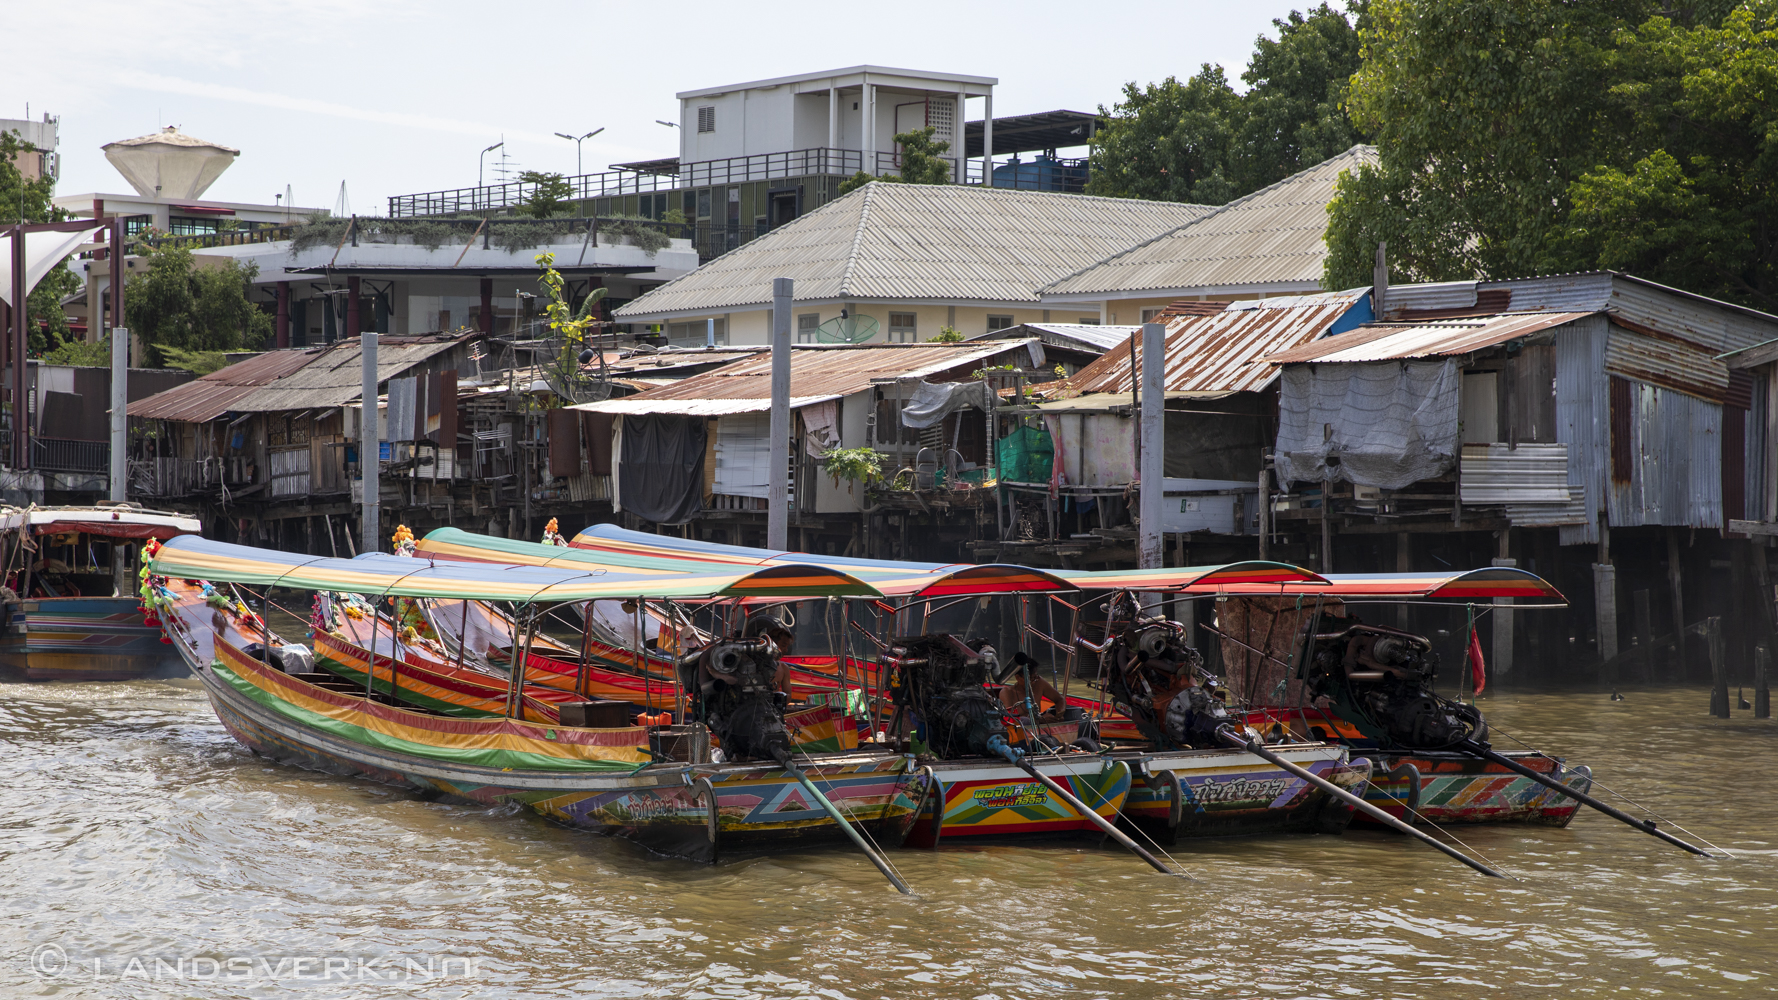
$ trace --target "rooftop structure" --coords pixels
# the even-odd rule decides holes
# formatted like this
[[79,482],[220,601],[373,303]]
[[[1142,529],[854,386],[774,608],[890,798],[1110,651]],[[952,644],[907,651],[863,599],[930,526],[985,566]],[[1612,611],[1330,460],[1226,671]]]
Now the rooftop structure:
[[14,164],[27,182],[47,176],[55,180],[59,175],[58,149],[59,141],[59,119],[46,113],[40,121],[25,119],[0,119],[0,133],[16,132],[26,148],[14,156]]
[[181,133],[176,126],[167,126],[159,132],[107,144],[102,147],[108,160],[143,198],[198,199],[240,154],[239,150],[195,138]]
[[1184,298],[1244,298],[1319,291],[1325,257],[1326,209],[1341,173],[1376,159],[1374,147],[1358,146],[1136,246],[1126,248],[1045,286],[1040,294],[1045,303],[1056,305],[1100,304],[1117,313],[1116,320],[1146,319],[1139,311],[1157,312],[1169,302]]
[[[873,183],[653,291],[615,311],[618,320],[653,322],[705,316],[726,317],[731,343],[766,343],[766,317],[773,277],[795,278],[799,339],[816,342],[821,324],[844,310],[857,340],[913,342],[930,338],[947,325],[968,334],[1044,319],[1036,291],[1056,276],[1212,211],[1207,206],[951,185],[912,185]],[[867,319],[874,335],[856,326]]]

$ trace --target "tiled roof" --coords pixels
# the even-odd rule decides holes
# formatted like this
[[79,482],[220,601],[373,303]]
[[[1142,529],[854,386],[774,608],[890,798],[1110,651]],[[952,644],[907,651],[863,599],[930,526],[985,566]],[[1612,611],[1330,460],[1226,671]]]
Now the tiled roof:
[[1237,292],[1245,286],[1283,291],[1283,286],[1316,287],[1321,279],[1325,255],[1326,208],[1341,172],[1378,159],[1374,147],[1360,145],[1224,206],[1210,214],[1053,282],[1041,290],[1046,302],[1060,298],[1152,293],[1156,296]]
[[769,307],[773,278],[794,278],[797,301],[869,300],[1010,303],[1037,303],[1037,290],[1057,278],[1213,211],[1198,205],[954,185],[920,185],[876,182],[822,207],[641,296],[615,311],[620,320],[641,320],[700,312]]

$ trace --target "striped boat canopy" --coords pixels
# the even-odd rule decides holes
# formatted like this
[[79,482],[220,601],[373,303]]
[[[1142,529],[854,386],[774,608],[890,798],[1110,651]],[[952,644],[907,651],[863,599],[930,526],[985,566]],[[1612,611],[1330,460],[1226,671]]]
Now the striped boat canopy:
[[650,574],[725,574],[742,570],[813,564],[872,585],[884,596],[929,598],[953,596],[1072,591],[1075,587],[1055,574],[1027,567],[1004,564],[944,564],[896,562],[787,553],[693,541],[619,529],[634,538],[617,538],[612,545],[560,547],[480,535],[443,527],[430,533],[416,545],[420,551],[441,559],[507,563],[564,569],[609,568],[619,572]]
[[1131,590],[1147,592],[1186,593],[1224,593],[1235,587],[1245,587],[1268,593],[1306,592],[1319,593],[1326,589],[1327,580],[1318,574],[1291,564],[1261,560],[1251,560],[1220,565],[1108,571],[1059,571],[1058,575],[1082,590]]
[[1463,601],[1490,600],[1497,597],[1536,601],[1545,606],[1566,606],[1567,600],[1551,583],[1525,570],[1507,567],[1488,567],[1466,571],[1439,573],[1326,574],[1326,586],[1244,585],[1224,588],[1222,592],[1235,596],[1306,594],[1345,599],[1406,599]]
[[593,566],[563,568],[491,563],[438,562],[428,559],[369,553],[353,559],[308,556],[208,540],[194,536],[181,536],[164,543],[153,561],[152,572],[169,577],[352,593],[456,599],[506,600],[522,603],[634,598],[655,599],[881,597],[883,592],[850,575],[816,565],[785,563],[762,567],[725,567],[715,573],[699,568],[680,574],[644,573]]

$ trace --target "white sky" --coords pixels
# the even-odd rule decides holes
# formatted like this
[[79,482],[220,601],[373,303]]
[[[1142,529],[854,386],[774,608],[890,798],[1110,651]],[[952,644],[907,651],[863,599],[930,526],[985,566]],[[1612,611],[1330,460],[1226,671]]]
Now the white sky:
[[1259,32],[1272,33],[1271,19],[1311,5],[1303,0],[1120,2],[1105,5],[1025,0],[999,3],[681,2],[669,3],[473,3],[448,0],[0,0],[0,22],[17,42],[0,65],[0,117],[60,115],[62,168],[58,194],[130,191],[99,150],[102,144],[176,125],[190,135],[242,150],[237,162],[206,192],[206,199],[270,203],[290,185],[297,206],[332,208],[343,179],[354,212],[382,215],[388,195],[474,185],[478,151],[504,137],[515,169],[575,172],[575,145],[551,134],[606,130],[582,145],[588,173],[614,162],[677,155],[675,131],[654,122],[678,119],[677,91],[865,63],[997,77],[997,116],[1066,108],[1089,112],[1115,101],[1122,83],[1191,75],[1208,60],[1237,77]]

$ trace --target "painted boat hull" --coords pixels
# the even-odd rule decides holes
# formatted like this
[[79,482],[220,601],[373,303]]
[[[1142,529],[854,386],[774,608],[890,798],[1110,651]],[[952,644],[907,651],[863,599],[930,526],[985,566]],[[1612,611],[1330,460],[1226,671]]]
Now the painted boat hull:
[[30,680],[101,681],[135,679],[159,672],[179,670],[178,655],[163,642],[160,628],[145,625],[139,601],[134,597],[69,597],[32,599],[6,605],[7,628],[0,636],[0,669],[12,676]]
[[[1325,736],[1373,759],[1376,767],[1364,799],[1399,820],[1440,824],[1515,823],[1565,827],[1580,809],[1579,802],[1496,764],[1453,752],[1398,753],[1381,751],[1350,723],[1324,710],[1271,708],[1249,711],[1245,723],[1264,730],[1280,727],[1300,737]],[[1499,751],[1514,762],[1567,784],[1585,794],[1592,786],[1591,770],[1583,766],[1568,768],[1563,760],[1530,751]],[[1358,816],[1359,823],[1375,823],[1367,817]]]
[[[649,764],[632,771],[596,773],[488,766],[413,754],[352,739],[293,719],[243,692],[249,687],[277,688],[351,714],[354,703],[364,724],[408,733],[498,725],[531,742],[587,732],[504,719],[495,721],[448,719],[333,693],[247,657],[234,642],[220,641],[200,622],[209,612],[198,605],[199,625],[186,616],[177,644],[226,729],[242,745],[273,760],[328,773],[367,778],[472,804],[517,804],[578,829],[624,838],[663,854],[713,862],[722,849],[760,849],[844,840],[844,834],[789,773],[775,765],[734,764],[718,765]],[[810,757],[804,771],[845,816],[878,836],[899,837],[916,805],[906,756],[872,753],[846,753]],[[261,638],[249,624],[227,630],[242,643]],[[247,686],[227,679],[231,675],[257,679]]]
[[[1391,815],[1411,822],[1426,821],[1442,825],[1484,823],[1523,823],[1565,828],[1580,810],[1580,802],[1491,762],[1461,754],[1379,755],[1379,768],[1365,799]],[[1591,770],[1583,765],[1568,769],[1560,759],[1529,752],[1508,752],[1503,755],[1526,767],[1550,776],[1584,794],[1591,790]]]
[[[972,758],[961,760],[932,762],[920,770],[919,809],[904,841],[908,846],[931,847],[944,840],[1035,837],[1098,832],[1098,828],[1067,804],[1057,799],[1020,767],[996,758]],[[1033,760],[1039,771],[1062,785],[1101,816],[1112,820],[1119,814],[1130,791],[1132,772],[1128,763],[1096,754],[1083,753]]]
[[[1294,832],[1340,833],[1352,820],[1354,808],[1337,800],[1331,794],[1242,749],[1209,749],[1154,752],[1121,751],[1115,755],[1131,761],[1137,773],[1122,818],[1168,844],[1182,837],[1241,836]],[[1271,751],[1352,793],[1364,796],[1373,771],[1369,760],[1349,760],[1346,748],[1329,744],[1271,746]]]

